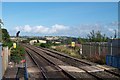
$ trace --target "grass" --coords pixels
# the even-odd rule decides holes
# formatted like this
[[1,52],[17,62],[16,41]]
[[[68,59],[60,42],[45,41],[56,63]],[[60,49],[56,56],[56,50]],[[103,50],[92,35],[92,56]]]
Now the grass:
[[22,46],[17,45],[17,47],[12,49],[11,50],[11,61],[15,62],[16,63],[20,63],[21,60],[25,59],[25,52],[24,48],[20,47]]
[[80,58],[82,57],[78,54],[78,50],[76,49],[74,49],[62,46],[56,46],[56,49],[55,50],[62,52],[69,55],[73,57]]
[[35,46],[39,46],[47,48],[53,48],[50,46],[54,46],[54,48],[53,49],[57,51],[62,52],[76,58],[81,59],[85,59],[95,63],[101,64],[105,64],[105,55],[100,55],[100,56],[96,54],[96,55],[91,56],[93,57],[87,57],[83,55],[80,55],[79,52],[78,52],[80,47],[75,47],[73,50],[73,48],[62,45],[57,45],[49,44],[41,43],[43,44],[37,43],[36,42]]
[[86,59],[92,62],[100,64],[105,64],[105,55],[100,55],[100,56],[96,54],[96,55],[91,56],[93,57],[86,57],[82,55],[81,56],[78,52],[79,48],[77,47],[74,49],[63,46],[56,46],[55,50],[60,51],[58,52],[62,52],[76,58],[81,59]]
[[100,56],[97,54],[89,58],[86,58],[92,62],[100,64],[105,64],[106,63],[105,56],[106,55],[100,55]]

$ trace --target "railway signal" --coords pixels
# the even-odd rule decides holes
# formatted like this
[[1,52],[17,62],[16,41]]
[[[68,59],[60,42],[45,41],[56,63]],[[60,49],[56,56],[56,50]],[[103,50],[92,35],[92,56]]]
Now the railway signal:
[[75,42],[71,42],[71,47],[75,47]]
[[16,48],[16,43],[13,43],[13,48]]

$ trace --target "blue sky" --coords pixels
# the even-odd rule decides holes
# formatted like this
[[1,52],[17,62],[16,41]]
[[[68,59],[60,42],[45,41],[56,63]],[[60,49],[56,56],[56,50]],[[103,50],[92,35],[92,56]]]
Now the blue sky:
[[4,2],[118,2],[120,0],[1,0]]
[[118,12],[118,3],[116,2],[30,2],[3,2],[2,5],[2,16],[4,23],[5,28],[7,28],[10,34],[11,35],[15,35],[15,33],[19,30],[21,31],[21,35],[36,36],[54,35],[63,36],[79,36],[84,37],[92,30],[100,30],[104,35],[104,33],[109,36],[113,35],[114,33],[114,29],[119,29],[117,28]]
[[2,3],[0,1],[0,18],[2,18]]

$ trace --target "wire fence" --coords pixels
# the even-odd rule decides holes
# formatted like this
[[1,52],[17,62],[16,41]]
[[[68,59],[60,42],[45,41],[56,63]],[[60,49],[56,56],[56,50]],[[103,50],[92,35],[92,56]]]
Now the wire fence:
[[120,46],[118,42],[118,40],[113,41],[111,42],[112,41],[106,42],[90,42],[83,44],[82,45],[82,54],[87,57],[92,57],[96,55],[99,56],[104,55],[102,56],[111,55],[116,56],[120,56]]

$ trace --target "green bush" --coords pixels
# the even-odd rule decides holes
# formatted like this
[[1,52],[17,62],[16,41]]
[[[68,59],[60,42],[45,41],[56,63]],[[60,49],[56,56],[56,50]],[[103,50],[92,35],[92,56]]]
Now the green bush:
[[3,42],[3,46],[2,44],[3,47],[8,46],[9,48],[13,46],[13,42],[11,41],[7,42]]
[[23,59],[25,59],[25,52],[24,48],[20,47],[22,46],[18,46],[15,48],[11,49],[11,61],[16,62],[14,63],[18,63]]
[[89,60],[96,63],[101,64],[105,64],[105,55],[99,55],[97,54],[87,59]]
[[48,43],[47,44],[45,43],[41,43],[40,46],[46,48],[50,48],[52,44]]

